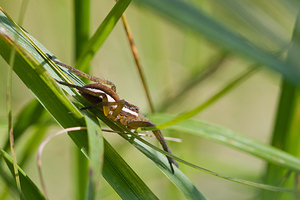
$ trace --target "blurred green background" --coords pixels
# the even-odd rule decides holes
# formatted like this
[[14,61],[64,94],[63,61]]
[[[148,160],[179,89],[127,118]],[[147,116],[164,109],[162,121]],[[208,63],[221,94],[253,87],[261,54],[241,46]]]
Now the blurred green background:
[[[253,63],[235,55],[228,55],[222,65],[206,79],[192,88],[184,97],[172,101],[169,108],[160,107],[173,95],[192,77],[218,59],[222,53],[223,49],[209,42],[206,38],[195,34],[190,30],[175,25],[164,19],[156,13],[132,3],[126,11],[127,18],[140,56],[155,108],[159,113],[163,108],[165,113],[178,114],[195,107],[219,90],[222,86]],[[263,143],[269,143],[278,100],[280,77],[274,72],[262,68],[259,72],[233,90],[216,103],[194,118],[211,122],[224,126]],[[292,5],[281,1],[242,1],[219,1],[188,1],[193,5],[204,10],[209,15],[264,49],[276,52],[289,42],[292,33],[296,12]],[[23,27],[63,62],[74,66],[74,41],[73,6],[72,1],[57,0],[49,1],[30,0],[24,18]],[[165,135],[181,138],[183,143],[168,142],[174,154],[186,160],[208,169],[232,176],[256,181],[260,180],[265,168],[265,162],[254,157],[217,143],[191,135],[164,131]],[[121,97],[140,107],[141,111],[146,114],[150,112],[142,85],[132,57],[126,37],[120,21],[92,61],[91,74],[110,80],[116,84],[118,93]],[[50,199],[69,199],[73,191],[70,176],[72,176],[72,157],[70,152],[73,145],[68,136],[61,136],[54,139],[46,148],[43,157],[43,169]],[[106,137],[129,164],[156,194],[162,199],[183,199],[183,195],[171,184],[151,162],[117,135],[105,133]],[[258,190],[221,179],[192,169],[180,164],[182,171],[190,178],[200,191],[210,199],[255,199]],[[0,92],[1,142],[6,138],[7,121],[6,112],[6,88],[8,65],[1,57]],[[15,75],[13,81],[13,92],[12,103],[14,117],[34,96]],[[113,6],[115,1],[91,1],[92,34]],[[0,5],[13,19],[17,20],[20,12],[21,2],[14,0],[9,1],[0,0]],[[101,183],[103,199],[118,199],[118,196],[103,179]],[[29,163],[23,169],[39,184],[34,155]],[[53,125],[48,134],[58,131],[59,127]],[[149,139],[154,143],[155,139]]]

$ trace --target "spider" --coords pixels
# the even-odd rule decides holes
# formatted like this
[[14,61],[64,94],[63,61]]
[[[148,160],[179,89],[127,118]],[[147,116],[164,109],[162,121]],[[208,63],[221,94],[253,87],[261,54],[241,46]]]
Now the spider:
[[[106,117],[114,121],[118,121],[122,124],[130,129],[134,129],[148,127],[152,127],[156,126],[154,123],[144,116],[139,113],[139,109],[136,105],[131,104],[124,100],[119,98],[118,94],[116,92],[116,88],[115,84],[110,81],[106,80],[93,76],[87,74],[70,66],[57,61],[51,56],[48,53],[47,56],[56,64],[69,69],[72,73],[90,80],[96,83],[88,84],[83,86],[79,86],[64,82],[56,80],[59,84],[63,85],[77,89],[82,96],[92,104],[92,106],[86,107],[84,109],[95,107],[100,108],[103,112]],[[153,133],[160,143],[164,150],[171,154],[172,153],[165,140],[160,130],[152,130]],[[167,156],[168,161],[170,165],[171,171],[173,175],[174,173],[173,163],[177,167],[179,167],[176,161],[172,158]]]

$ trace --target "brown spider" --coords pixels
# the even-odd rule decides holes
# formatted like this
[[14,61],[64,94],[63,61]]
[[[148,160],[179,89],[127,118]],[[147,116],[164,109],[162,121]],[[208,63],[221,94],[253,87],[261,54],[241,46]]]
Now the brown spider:
[[[103,112],[105,116],[112,120],[117,121],[131,129],[135,129],[145,127],[154,127],[155,125],[153,122],[139,113],[139,108],[136,106],[131,104],[124,100],[120,99],[116,92],[116,88],[115,84],[107,80],[101,79],[97,77],[86,74],[72,67],[55,60],[53,57],[48,54],[47,55],[55,64],[59,65],[68,69],[72,72],[77,75],[88,79],[96,83],[94,83],[83,86],[79,86],[55,80],[60,84],[77,89],[82,96],[90,102],[94,106],[83,108],[85,109],[89,108],[94,107],[100,108]],[[152,130],[153,133],[160,143],[165,151],[172,154],[160,130]],[[174,175],[174,171],[172,163],[178,167],[177,162],[172,158],[167,156],[168,161],[170,165],[171,171]]]

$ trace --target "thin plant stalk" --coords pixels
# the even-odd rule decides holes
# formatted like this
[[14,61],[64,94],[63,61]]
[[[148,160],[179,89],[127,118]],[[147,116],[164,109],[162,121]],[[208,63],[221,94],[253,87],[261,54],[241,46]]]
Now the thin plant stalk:
[[140,78],[142,82],[143,87],[146,94],[147,99],[150,109],[150,110],[153,114],[155,111],[153,103],[151,97],[148,85],[147,84],[143,70],[143,69],[138,52],[137,48],[134,42],[132,33],[131,33],[129,25],[126,18],[125,14],[124,13],[121,17],[123,24],[130,46],[132,54],[136,64],[136,66],[138,70]]
[[[12,96],[11,98],[12,92],[12,75],[14,63],[15,56],[16,52],[15,48],[12,48],[10,56],[10,60],[9,63],[11,67],[8,72],[7,87],[6,98],[7,106],[8,126],[8,133],[9,137],[12,156],[13,159],[14,175],[17,187],[21,192],[21,186],[20,181],[19,172],[17,164],[17,159],[15,149],[14,137],[13,130],[12,111]],[[19,16],[18,23],[21,25],[23,22],[24,17],[27,5],[28,5],[28,0],[23,0],[22,2],[20,15]],[[17,40],[18,35],[15,35],[15,40]],[[22,198],[20,195],[20,199]]]
[[[86,1],[78,0],[74,0],[74,15],[75,19],[74,23],[75,27],[75,58],[78,59],[83,49],[90,37],[90,0],[84,0]],[[90,73],[90,67],[91,66],[88,65],[84,66],[77,66],[80,70],[86,73]]]

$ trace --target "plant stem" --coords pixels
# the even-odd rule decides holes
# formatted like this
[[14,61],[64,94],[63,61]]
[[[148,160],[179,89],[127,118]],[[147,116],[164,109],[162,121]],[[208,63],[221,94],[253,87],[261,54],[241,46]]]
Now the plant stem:
[[147,99],[151,112],[153,113],[155,112],[152,100],[150,94],[149,88],[146,82],[146,81],[142,66],[139,56],[137,48],[134,43],[133,37],[126,19],[125,15],[124,13],[121,17],[126,34],[130,45],[131,51],[133,55],[139,74],[141,80],[143,85],[144,90],[146,94]]
[[[273,146],[283,150],[295,156],[300,157],[300,91],[298,87],[283,79],[281,85],[281,91],[273,132],[271,143]],[[286,178],[288,180],[282,181],[284,176],[289,172],[286,170],[277,166],[268,163],[266,170],[264,178],[265,183],[270,184],[281,184],[282,187],[293,187],[295,179],[294,175]],[[290,199],[294,197],[287,194],[276,194],[268,192],[262,192],[262,199],[272,199],[276,200],[281,199]],[[292,43],[299,42],[300,34],[300,15],[298,15],[295,26],[292,41]],[[295,45],[292,45],[288,53],[286,61],[289,62],[292,57],[293,52],[295,52]]]
[[[76,59],[78,59],[83,50],[86,43],[89,39],[90,35],[90,2],[89,0],[83,1],[79,0],[75,0],[74,3],[75,30],[75,55]],[[86,73],[89,73],[89,65],[86,66],[84,65],[82,66],[77,66],[80,70]]]
[[[75,33],[75,56],[77,61],[84,47],[89,39],[90,33],[90,0],[84,0],[86,1],[79,0],[75,0],[74,3]],[[75,171],[75,176],[77,179],[75,182],[75,189],[76,193],[75,196],[77,200],[85,199],[88,181],[88,162],[86,158],[76,146],[75,153],[75,161],[74,165],[76,166]],[[88,73],[90,68],[89,64],[85,65],[77,66],[82,71]]]

